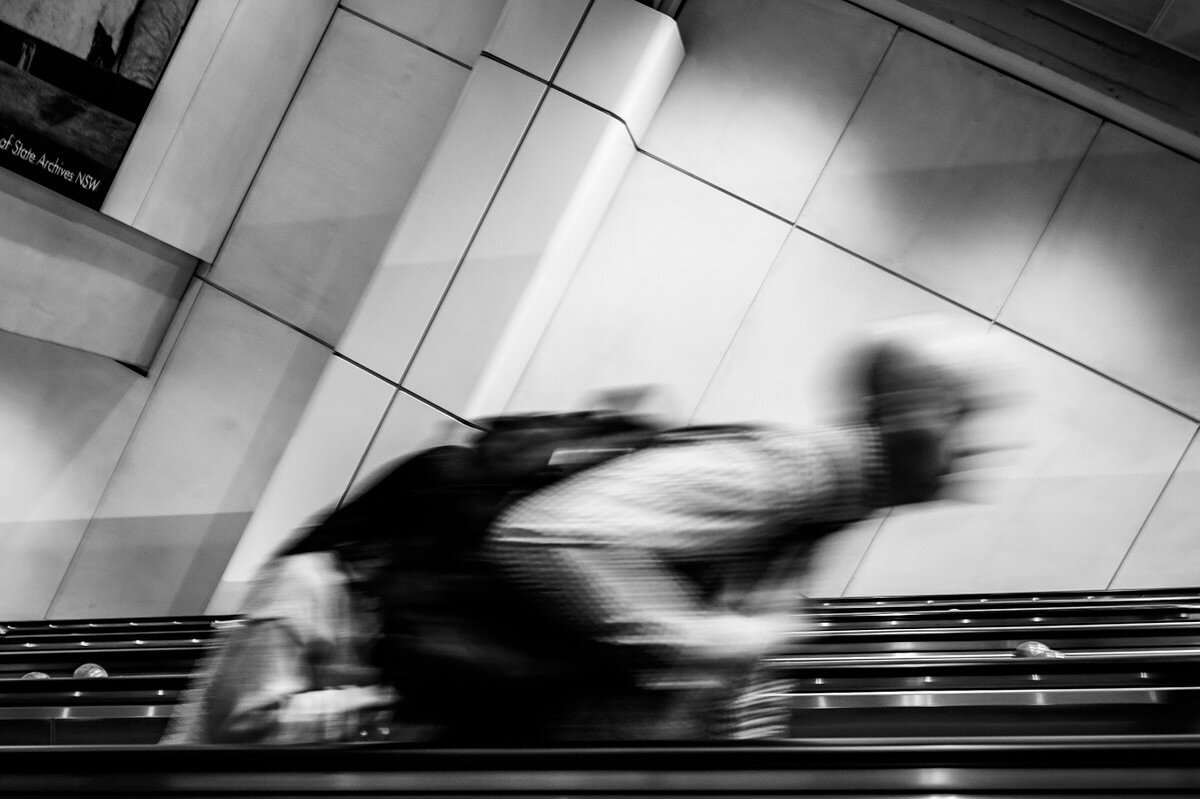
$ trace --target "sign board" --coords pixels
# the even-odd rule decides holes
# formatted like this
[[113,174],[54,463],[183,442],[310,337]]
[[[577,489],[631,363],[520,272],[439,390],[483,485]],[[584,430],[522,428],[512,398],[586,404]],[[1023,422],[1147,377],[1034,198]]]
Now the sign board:
[[197,0],[5,0],[0,5],[0,165],[95,209],[100,207]]

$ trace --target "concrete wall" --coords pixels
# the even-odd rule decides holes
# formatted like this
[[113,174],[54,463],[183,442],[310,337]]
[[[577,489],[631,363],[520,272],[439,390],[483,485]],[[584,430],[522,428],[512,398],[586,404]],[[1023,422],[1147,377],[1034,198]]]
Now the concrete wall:
[[[1186,311],[1198,297],[1189,262],[1200,170],[1194,160],[1112,122],[1104,105],[1087,110],[850,2],[689,0],[678,20],[686,57],[643,134],[578,266],[546,256],[548,236],[522,233],[523,222],[562,202],[526,156],[552,169],[575,162],[563,142],[588,139],[559,116],[548,133],[536,121],[428,329],[418,327],[432,289],[413,275],[450,273],[449,258],[407,242],[403,223],[394,242],[404,253],[363,301],[328,383],[366,379],[352,364],[368,365],[389,383],[375,403],[391,402],[383,422],[351,447],[336,433],[346,383],[311,413],[307,446],[295,439],[225,578],[243,581],[283,532],[305,521],[305,497],[332,497],[397,454],[462,433],[458,420],[486,413],[578,407],[592,393],[620,385],[659,385],[670,413],[695,421],[756,420],[807,425],[831,415],[830,371],[838,350],[865,323],[906,313],[937,311],[959,316],[1002,345],[1018,363],[1025,404],[981,422],[984,440],[1019,446],[965,475],[962,502],[896,510],[844,531],[821,552],[808,588],[813,594],[1065,590],[1200,584],[1200,561],[1182,556],[1200,544],[1189,518],[1197,509],[1197,325]],[[528,280],[538,256],[573,273],[538,292]],[[341,467],[319,477],[307,463],[346,446]],[[547,201],[526,206],[512,197],[541,185]],[[552,91],[539,115],[571,105]]]
[[[806,422],[823,417],[828,359],[861,323],[910,311],[947,310],[1002,341],[1024,362],[1031,401],[996,428],[1031,444],[988,472],[980,503],[899,510],[844,532],[821,555],[809,591],[824,594],[1028,590],[1200,584],[1194,524],[1199,473],[1196,292],[1191,266],[1200,166],[1174,151],[848,2],[689,0],[676,24],[632,0],[467,0],[452,3],[347,1],[309,7],[310,50],[277,112],[245,103],[245,115],[270,128],[257,158],[243,154],[185,209],[156,194],[206,175],[171,134],[128,205],[105,209],[137,247],[198,264],[142,374],[77,348],[6,333],[0,341],[0,430],[14,456],[0,465],[0,618],[105,616],[232,611],[254,569],[272,549],[391,458],[462,433],[465,419],[498,411],[574,407],[593,390],[644,382],[663,385],[681,419]],[[200,113],[197,141],[241,141],[238,115]],[[266,67],[233,59],[231,83],[212,95],[246,96],[246,80]],[[208,102],[194,86],[174,126]],[[238,44],[218,24],[207,53]],[[205,0],[232,19],[249,11],[227,0]]]
[[661,380],[674,392],[684,415],[702,422],[744,418],[804,423],[822,416],[821,389],[836,349],[864,322],[935,309],[960,317],[1004,343],[1024,367],[1029,402],[991,430],[1026,445],[983,473],[979,501],[897,510],[842,534],[823,553],[809,590],[825,594],[1094,589],[1200,584],[1200,542],[1196,435],[1200,401],[1200,323],[1190,311],[1200,299],[1193,260],[1198,236],[1189,220],[1200,211],[1200,165],[1188,157],[850,3],[689,0],[679,19],[687,56],[577,276],[516,389],[511,408],[555,406],[599,385]]
[[[19,618],[198,612],[204,609],[351,313],[455,105],[503,5],[495,1],[456,4],[458,15],[444,13],[436,4],[290,3],[201,0],[199,26],[190,25],[172,67],[191,80],[165,81],[142,131],[102,213],[75,220],[74,209],[37,195],[51,221],[35,228],[8,214],[3,236],[45,244],[43,260],[55,269],[105,270],[80,231],[171,255],[187,270],[143,374],[72,345],[3,333],[0,426],[8,449],[0,498],[0,617]],[[86,332],[89,302],[107,308],[104,295],[78,291],[82,301],[66,313]],[[38,188],[22,185],[21,201]]]

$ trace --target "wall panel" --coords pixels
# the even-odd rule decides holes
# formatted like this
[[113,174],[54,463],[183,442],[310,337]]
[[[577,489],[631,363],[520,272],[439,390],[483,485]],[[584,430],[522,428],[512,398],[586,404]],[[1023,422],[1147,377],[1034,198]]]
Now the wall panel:
[[[793,230],[731,343],[693,418],[696,423],[721,423],[749,421],[805,427],[842,421],[855,408],[848,405],[842,387],[844,356],[869,324],[898,317],[935,313],[951,315],[968,329],[974,326],[982,337],[987,325],[941,299],[800,230]],[[884,519],[881,513],[836,533],[820,545],[802,585],[809,596],[840,596]]]
[[789,230],[787,225],[640,154],[634,161],[511,400],[509,410],[574,408],[588,393],[622,385],[661,384],[683,409],[694,408]]
[[799,217],[800,225],[988,316],[998,313],[1099,126],[1099,119],[916,35],[900,32]]
[[984,333],[985,323],[939,298],[800,230],[793,230],[729,347],[696,412],[696,419],[709,424],[747,419],[802,425],[825,423],[839,418],[845,413],[839,388],[841,358],[867,325],[882,320],[916,314],[945,313]]
[[309,0],[299,3],[282,0],[241,0],[237,5],[176,127],[169,133],[170,143],[157,161],[154,176],[130,225],[207,262],[212,262],[336,7],[336,0]]
[[555,85],[613,113],[627,125],[635,141],[641,140],[684,56],[678,28],[672,19],[635,0],[595,0],[592,5],[554,81]]
[[502,411],[531,352],[568,284],[635,150],[625,130],[615,119],[554,90],[540,109],[415,358],[403,386],[437,405],[467,418]]
[[147,615],[202,612],[319,376],[329,350],[213,288],[205,286],[192,309],[49,611],[52,616]]
[[581,22],[585,12],[590,6],[591,0],[508,0],[492,35],[485,46],[485,52],[503,61],[546,81],[552,78]]
[[1200,281],[1196,280],[1195,255],[1200,249],[1200,164],[1112,125],[1105,124],[999,318],[1005,324],[1189,414],[1200,415]]
[[355,477],[352,492],[361,489],[380,474],[391,463],[405,456],[429,447],[462,442],[474,432],[474,428],[467,426],[421,399],[403,391],[398,391],[384,416]]
[[990,469],[962,473],[953,487],[972,502],[959,501],[896,509],[889,515],[847,592],[853,594],[1071,590],[1105,589],[1196,430],[1196,424],[1046,350],[996,328],[990,333],[1009,339],[1026,374],[1027,402],[999,415],[1002,422],[995,429],[1022,446],[1006,462]]
[[201,0],[194,8],[134,136],[101,208],[103,213],[125,224],[132,225],[142,207],[163,162],[230,24],[240,0]]
[[394,229],[467,79],[468,70],[347,12],[339,12],[333,19],[210,273],[211,280],[321,339],[333,343],[340,337]]
[[455,0],[449,3],[442,0],[406,0],[400,3],[393,0],[342,0],[341,6],[372,20],[423,45],[469,66],[476,61],[485,43],[489,39],[506,4],[506,0]]
[[1200,526],[1196,523],[1200,515],[1200,444],[1194,439],[1142,529],[1128,555],[1112,581],[1112,588],[1131,589],[1170,587],[1200,587]]
[[7,455],[0,459],[0,551],[6,553],[0,560],[0,619],[41,618],[48,608],[149,393],[150,381],[104,357],[8,333],[0,333],[0,436]]
[[198,262],[192,257],[104,217],[19,176],[0,171],[0,217],[6,221],[0,233],[0,329],[88,351],[145,369],[149,368]]
[[894,25],[838,0],[687,0],[678,21],[687,55],[649,130],[643,145],[648,152],[792,221],[796,217],[878,65],[896,29]]
[[345,356],[399,383],[498,186],[546,88],[542,84],[485,58],[473,69],[453,113],[400,220],[387,245],[375,273],[337,348]]
[[208,613],[234,613],[259,567],[285,542],[337,505],[352,479],[394,395],[396,388],[341,358],[330,357],[300,419],[257,503],[208,608]]

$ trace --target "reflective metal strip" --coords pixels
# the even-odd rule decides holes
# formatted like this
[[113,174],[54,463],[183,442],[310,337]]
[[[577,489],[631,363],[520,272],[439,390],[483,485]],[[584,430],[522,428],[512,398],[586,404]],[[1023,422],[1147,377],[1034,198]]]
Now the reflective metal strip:
[[169,704],[162,705],[128,705],[76,706],[70,707],[50,706],[0,707],[0,720],[31,719],[98,719],[121,718],[166,718],[171,716],[174,706]]
[[1088,689],[1030,689],[838,692],[788,695],[788,705],[795,710],[815,710],[867,708],[915,707],[1047,706],[1162,704],[1169,702],[1200,702],[1200,689],[1165,687],[1152,689],[1136,688]]
[[[989,662],[1018,660],[1009,649],[988,651],[939,652],[910,652],[900,651],[889,654],[872,653],[836,655],[831,654],[778,656],[768,659],[771,664],[782,667],[797,666],[889,665],[901,663],[950,664],[969,662]],[[1126,650],[1094,649],[1066,650],[1063,658],[1075,661],[1151,661],[1157,658],[1176,660],[1183,658],[1196,658],[1200,674],[1200,647],[1166,648]],[[1019,658],[1023,663],[1036,662],[1037,658]]]

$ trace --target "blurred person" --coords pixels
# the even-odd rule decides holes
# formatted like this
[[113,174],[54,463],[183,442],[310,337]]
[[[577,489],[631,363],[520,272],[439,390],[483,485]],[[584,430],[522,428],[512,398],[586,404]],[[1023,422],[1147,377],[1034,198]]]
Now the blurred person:
[[[217,743],[309,744],[367,740],[418,740],[428,736],[424,726],[479,729],[496,716],[485,710],[535,684],[545,688],[554,677],[551,655],[512,621],[513,602],[477,559],[478,545],[499,509],[521,494],[599,457],[589,442],[600,435],[619,452],[644,440],[659,428],[631,414],[610,411],[495,418],[469,445],[436,446],[391,462],[357,495],[272,558],[260,570],[233,626],[200,666],[160,742],[166,744]],[[581,445],[579,462],[565,467],[549,464],[557,445],[569,438]],[[503,727],[511,733],[521,722],[508,718]],[[403,677],[415,672],[425,675],[420,683]],[[431,705],[435,710],[425,722],[421,710]],[[402,710],[403,724],[392,723],[396,710]]]
[[260,570],[242,606],[240,622],[224,634],[216,650],[203,661],[170,722],[161,744],[239,743],[303,744],[340,742],[385,736],[396,696],[392,688],[384,683],[372,655],[380,630],[378,590],[381,578],[390,560],[397,528],[391,507],[379,500],[391,491],[368,491],[328,515],[324,521],[270,559]]
[[394,464],[373,485],[269,565],[246,608],[247,622],[210,662],[165,742],[244,741],[288,743],[353,740],[391,708],[400,739],[449,744],[511,745],[571,741],[685,740],[777,737],[786,732],[786,685],[763,665],[802,630],[799,586],[815,546],[831,534],[883,507],[939,498],[963,457],[977,452],[967,422],[1000,396],[1001,379],[978,340],[943,321],[923,318],[879,327],[847,358],[847,420],[809,431],[750,425],[664,429],[665,422],[638,417],[618,396],[614,413],[505,417],[490,421],[471,445],[435,447]]
[[800,582],[815,546],[829,535],[885,507],[939,499],[963,458],[980,453],[979,443],[967,437],[969,419],[1004,396],[1001,361],[981,346],[982,338],[931,316],[878,326],[847,358],[852,394],[846,423],[806,431],[754,425],[685,432],[579,473],[516,502],[496,520],[483,545],[483,556],[522,604],[521,614],[540,630],[542,650],[562,677],[521,697],[507,696],[509,706],[525,708],[523,720],[554,740],[715,739],[778,737],[787,731],[786,686],[762,665],[800,633]]

